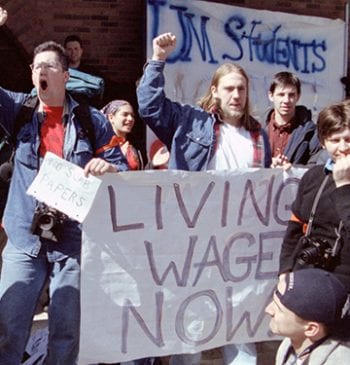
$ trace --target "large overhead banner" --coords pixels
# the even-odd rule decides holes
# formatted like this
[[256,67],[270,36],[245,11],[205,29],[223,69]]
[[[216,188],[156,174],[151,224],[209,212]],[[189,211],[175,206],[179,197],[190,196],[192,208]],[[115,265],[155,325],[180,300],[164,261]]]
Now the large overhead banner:
[[104,176],[92,208],[83,225],[84,234],[82,264],[80,364],[111,363],[149,356],[158,356],[185,352],[196,352],[230,343],[245,343],[272,339],[268,326],[269,320],[264,311],[276,284],[280,249],[290,210],[303,169],[294,170],[288,174],[279,169],[250,169],[221,172],[152,171],[111,174]]
[[297,74],[302,82],[302,96],[300,102],[311,109],[315,117],[324,106],[343,98],[344,94],[340,78],[346,74],[347,66],[346,54],[347,46],[346,35],[347,31],[345,21],[251,9],[220,4],[212,1],[182,0],[148,0],[147,11],[147,53],[150,58],[152,51],[152,39],[157,35],[164,32],[173,32],[178,38],[177,48],[168,60],[165,71],[167,96],[172,99],[185,103],[195,103],[205,92],[215,69],[221,64],[227,62],[237,63],[244,67],[250,77],[251,83],[251,104],[253,108],[253,115],[262,122],[269,105],[267,94],[271,78],[276,72],[289,71]]

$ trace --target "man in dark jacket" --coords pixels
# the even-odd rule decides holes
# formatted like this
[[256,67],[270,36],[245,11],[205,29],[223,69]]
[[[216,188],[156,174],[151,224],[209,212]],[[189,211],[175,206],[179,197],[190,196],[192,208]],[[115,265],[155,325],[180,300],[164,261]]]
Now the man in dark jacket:
[[278,72],[274,77],[269,89],[269,98],[274,107],[268,114],[266,122],[266,128],[269,138],[273,160],[272,165],[278,165],[282,162],[289,163],[296,165],[306,165],[311,156],[322,148],[317,137],[316,126],[312,119],[311,111],[304,106],[297,106],[301,93],[301,86],[300,81],[297,76],[289,72]]
[[350,189],[350,99],[326,107],[319,114],[317,124],[318,134],[320,141],[328,153],[329,158],[325,165],[318,165],[311,168],[304,174],[299,184],[297,194],[291,208],[292,213],[286,229],[281,249],[279,274],[281,275],[294,270],[311,266],[319,267],[333,272],[343,283],[346,288],[350,293]]

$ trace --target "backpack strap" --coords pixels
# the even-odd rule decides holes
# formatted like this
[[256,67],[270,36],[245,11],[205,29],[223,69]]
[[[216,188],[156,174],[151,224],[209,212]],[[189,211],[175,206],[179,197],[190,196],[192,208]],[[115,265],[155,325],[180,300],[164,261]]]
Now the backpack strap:
[[95,155],[96,147],[96,139],[94,127],[91,117],[90,109],[88,104],[84,102],[82,102],[75,108],[74,112],[83,129],[87,135],[93,151]]

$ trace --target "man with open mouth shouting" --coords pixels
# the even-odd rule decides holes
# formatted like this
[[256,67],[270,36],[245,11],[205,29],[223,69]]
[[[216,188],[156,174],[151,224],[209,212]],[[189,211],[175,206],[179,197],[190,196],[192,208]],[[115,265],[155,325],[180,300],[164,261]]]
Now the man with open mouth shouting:
[[[3,222],[8,239],[3,255],[3,263],[0,284],[0,365],[20,365],[30,332],[32,322],[38,299],[48,277],[49,279],[50,302],[49,307],[49,340],[45,364],[58,364],[71,365],[76,364],[79,344],[80,289],[81,225],[76,221],[58,216],[51,230],[56,233],[49,237],[43,234],[44,229],[37,229],[35,218],[42,208],[35,199],[25,193],[34,179],[46,152],[51,152],[83,168],[86,175],[101,175],[107,172],[125,171],[128,166],[119,147],[108,147],[114,134],[111,125],[98,110],[91,108],[87,109],[90,114],[90,123],[94,133],[94,142],[92,143],[81,115],[78,111],[81,107],[66,91],[65,87],[69,77],[67,56],[63,47],[51,40],[38,46],[34,51],[34,58],[31,66],[33,83],[37,93],[37,103],[31,107],[26,119],[17,134],[15,123],[18,119],[18,115],[23,115],[23,105],[30,99],[28,94],[11,92],[0,87],[0,124],[10,137],[16,137],[16,147],[13,173]],[[0,25],[4,24],[7,18],[7,12],[0,7]]]

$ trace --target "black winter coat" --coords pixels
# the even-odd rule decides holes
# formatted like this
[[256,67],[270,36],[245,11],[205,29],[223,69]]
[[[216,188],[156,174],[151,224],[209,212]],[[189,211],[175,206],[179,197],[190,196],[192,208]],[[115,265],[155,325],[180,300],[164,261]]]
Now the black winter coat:
[[[340,220],[344,223],[341,231],[340,250],[339,256],[336,260],[335,267],[328,271],[333,271],[344,284],[350,293],[350,184],[337,188],[336,187],[331,173],[329,173],[329,178],[319,200],[312,225],[311,236],[314,240],[318,241],[323,238],[333,246],[336,239],[336,230],[338,229]],[[292,213],[302,222],[307,223],[309,219],[310,214],[315,197],[326,174],[325,165],[317,165],[308,170],[302,178],[298,188],[298,192],[295,200],[292,206]],[[280,258],[280,273],[293,270],[295,259],[304,247],[298,244],[300,237],[303,236],[303,224],[294,220],[290,220],[283,240]]]

